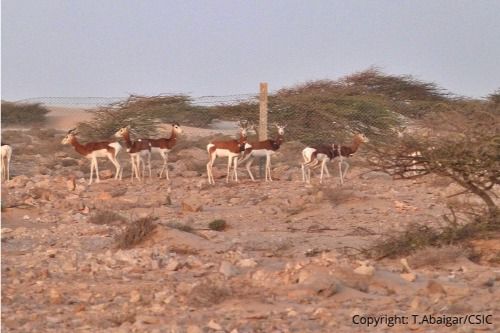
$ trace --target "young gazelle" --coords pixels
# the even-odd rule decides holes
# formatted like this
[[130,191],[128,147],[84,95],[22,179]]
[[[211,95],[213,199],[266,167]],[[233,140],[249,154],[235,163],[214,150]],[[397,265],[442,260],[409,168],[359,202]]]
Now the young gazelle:
[[151,151],[154,153],[159,153],[163,159],[163,165],[159,176],[161,179],[164,169],[165,171],[166,179],[169,179],[168,168],[167,164],[168,160],[168,154],[175,145],[177,140],[177,135],[183,132],[178,122],[174,122],[172,125],[172,129],[170,138],[151,139],[147,139],[151,145]]
[[283,142],[284,138],[284,130],[287,126],[285,125],[274,124],[278,130],[277,138],[274,140],[269,139],[267,140],[255,142],[250,142],[251,148],[245,150],[245,154],[241,162],[242,163],[248,160],[246,163],[246,168],[252,180],[255,181],[252,173],[250,167],[256,157],[266,157],[265,181],[272,181],[271,172],[271,157],[280,147]]
[[1,180],[9,180],[10,178],[10,162],[12,154],[12,147],[9,145],[2,142],[1,145],[1,166],[0,164],[1,172]]
[[[326,163],[333,160],[335,157],[339,157],[339,174],[342,185],[346,174],[349,168],[349,163],[344,159],[353,155],[358,149],[361,144],[369,142],[368,138],[363,134],[356,134],[353,138],[352,144],[349,146],[333,144],[330,146],[326,145],[322,145],[311,147],[306,147],[302,152],[304,163],[302,163],[302,175],[303,181],[310,182],[310,169],[318,166],[321,161],[321,166],[320,183],[322,183],[323,176],[323,172],[326,171],[327,176],[330,176]],[[345,165],[345,170],[342,172],[342,166]]]
[[240,137],[239,140],[217,141],[210,142],[207,146],[207,151],[209,155],[209,160],[207,164],[207,168],[208,182],[211,184],[215,184],[212,170],[214,162],[217,157],[228,157],[228,161],[226,182],[229,182],[230,170],[233,163],[234,174],[236,183],[238,181],[237,172],[237,163],[240,153],[252,146],[247,143],[247,138],[248,122],[243,124],[239,122]]
[[151,163],[150,165],[151,145],[149,140],[139,140],[132,142],[130,138],[130,126],[126,126],[118,130],[113,136],[124,139],[127,152],[128,152],[131,158],[131,168],[132,166],[131,180],[133,180],[134,175],[139,180],[141,180],[140,169],[142,163],[142,177],[144,177],[145,169],[145,165],[144,158],[148,159],[148,165],[150,177],[151,177]]
[[119,152],[122,148],[118,142],[92,142],[84,144],[85,145],[80,144],[76,138],[76,134],[75,129],[71,129],[63,139],[61,143],[66,145],[71,144],[75,149],[79,153],[87,158],[91,161],[89,186],[92,182],[94,168],[96,173],[96,182],[100,182],[97,158],[102,157],[107,157],[112,162],[116,169],[115,175],[114,179],[122,178],[122,169],[116,157]]

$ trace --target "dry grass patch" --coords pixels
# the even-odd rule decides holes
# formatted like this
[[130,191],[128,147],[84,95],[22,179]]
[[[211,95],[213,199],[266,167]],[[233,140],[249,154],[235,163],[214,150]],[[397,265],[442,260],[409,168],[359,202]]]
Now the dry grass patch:
[[117,248],[122,249],[127,249],[131,248],[140,243],[144,240],[152,233],[156,226],[153,222],[155,221],[155,217],[149,216],[130,222],[125,229],[119,234],[115,238],[115,243]]
[[187,298],[187,301],[190,306],[203,307],[207,307],[215,305],[221,303],[231,295],[231,291],[223,281],[218,281],[206,280],[192,289]]
[[121,215],[115,212],[108,210],[99,210],[90,215],[89,222],[91,223],[101,225],[108,224],[114,224],[118,222],[122,223],[127,221],[127,219]]
[[191,226],[178,222],[168,222],[166,225],[170,228],[179,230],[185,232],[194,233],[195,231]]
[[412,255],[408,259],[409,264],[413,268],[418,268],[428,266],[434,267],[438,267],[444,264],[456,262],[457,258],[464,257],[470,258],[473,252],[469,249],[456,246],[445,246],[440,248],[429,248],[429,247],[418,250]]

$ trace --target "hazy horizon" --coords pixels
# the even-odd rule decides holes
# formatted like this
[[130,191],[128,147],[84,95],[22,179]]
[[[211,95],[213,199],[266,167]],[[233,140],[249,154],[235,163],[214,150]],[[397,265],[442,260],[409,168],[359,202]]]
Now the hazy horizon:
[[455,0],[423,1],[252,1],[130,1],[3,0],[2,5],[2,99],[12,101],[35,97],[72,97],[97,96],[122,97],[130,94],[155,95],[166,93],[180,93],[196,96],[258,93],[259,82],[266,81],[272,91],[313,80],[334,79],[375,66],[387,74],[412,76],[426,82],[433,82],[450,93],[473,98],[484,97],[500,88],[500,46],[498,42],[500,35],[500,1],[459,1]]

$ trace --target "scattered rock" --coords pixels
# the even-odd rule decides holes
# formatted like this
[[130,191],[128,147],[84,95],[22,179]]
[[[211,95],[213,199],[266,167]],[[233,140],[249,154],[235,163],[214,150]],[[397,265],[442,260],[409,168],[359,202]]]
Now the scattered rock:
[[222,330],[222,326],[213,320],[210,320],[210,321],[207,325],[208,328],[218,331],[221,331]]
[[193,325],[189,325],[187,328],[187,329],[186,333],[203,333],[203,331],[200,327]]
[[411,272],[409,273],[401,273],[400,276],[405,280],[409,282],[413,282],[415,281],[417,277],[415,273]]
[[109,179],[113,178],[114,175],[112,171],[110,170],[103,170],[101,171],[100,171],[99,175],[101,179]]
[[175,271],[179,269],[181,265],[180,264],[175,258],[171,258],[165,268],[166,270],[171,271]]
[[257,262],[253,259],[240,259],[237,264],[239,267],[246,268],[252,268],[257,266]]
[[50,303],[53,304],[61,304],[62,302],[62,297],[60,293],[55,289],[51,289],[49,295]]
[[238,269],[235,267],[230,263],[226,261],[222,261],[220,266],[219,271],[221,273],[227,278],[233,277],[239,273]]
[[375,272],[375,268],[367,263],[361,263],[361,266],[358,267],[353,271],[357,274],[371,276],[373,276]]
[[130,294],[130,299],[128,300],[132,303],[136,303],[140,301],[142,297],[141,298],[141,294],[136,290],[132,290]]
[[203,207],[203,206],[200,199],[195,197],[190,197],[188,198],[183,200],[181,204],[181,210],[184,212],[197,212],[202,211]]
[[439,283],[434,280],[429,280],[428,285],[427,283],[426,289],[429,294],[446,294],[445,288]]

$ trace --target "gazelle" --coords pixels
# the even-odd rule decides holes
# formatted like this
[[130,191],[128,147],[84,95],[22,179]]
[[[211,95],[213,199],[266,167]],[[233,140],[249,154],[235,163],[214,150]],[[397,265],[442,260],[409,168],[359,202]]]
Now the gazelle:
[[[323,172],[326,171],[327,176],[330,176],[326,163],[333,160],[335,157],[339,157],[339,174],[342,185],[345,177],[349,168],[349,163],[344,159],[353,155],[358,149],[362,143],[366,143],[370,140],[363,134],[355,134],[353,140],[350,146],[333,144],[329,146],[327,145],[322,145],[311,147],[306,147],[302,152],[304,163],[302,163],[302,175],[303,181],[310,182],[310,169],[316,167],[321,162],[320,184],[322,182],[323,176]],[[345,170],[342,172],[342,166],[345,165]]]
[[237,163],[240,153],[252,146],[247,143],[247,136],[248,124],[247,122],[243,123],[239,122],[240,137],[239,140],[217,141],[210,142],[207,146],[207,151],[209,155],[209,160],[207,164],[207,170],[208,182],[211,184],[215,184],[212,170],[214,162],[217,157],[228,157],[228,161],[226,182],[229,182],[230,170],[233,163],[234,174],[236,183],[238,181],[237,172]]
[[130,138],[130,127],[129,125],[118,130],[113,136],[124,139],[127,152],[128,152],[131,158],[131,168],[132,166],[131,180],[133,180],[134,176],[139,180],[141,180],[140,172],[141,162],[142,164],[142,177],[144,177],[145,170],[145,165],[144,158],[148,159],[149,174],[151,178],[151,162],[150,164],[151,146],[149,140],[138,140],[133,142]]
[[107,157],[112,162],[116,169],[114,180],[122,177],[122,169],[116,157],[122,148],[118,142],[92,142],[84,144],[85,145],[80,144],[76,138],[76,134],[75,129],[71,129],[63,139],[61,143],[65,145],[70,144],[74,147],[76,151],[87,158],[91,161],[89,185],[92,184],[94,168],[96,173],[96,182],[100,182],[97,158],[102,157]]
[[7,182],[10,178],[10,162],[12,154],[12,147],[9,145],[2,142],[1,145],[1,180],[7,180]]
[[172,149],[175,145],[177,140],[177,135],[184,133],[178,122],[173,122],[172,125],[172,129],[170,138],[146,139],[151,143],[151,152],[160,154],[163,159],[163,165],[159,176],[161,179],[164,169],[165,171],[166,179],[169,179],[168,168],[167,161],[168,163],[168,154]]
[[274,140],[269,139],[267,140],[255,142],[250,142],[251,148],[245,150],[245,154],[241,162],[242,163],[248,160],[246,163],[246,168],[253,182],[255,180],[252,173],[250,167],[256,157],[266,157],[265,181],[272,181],[271,172],[271,157],[280,147],[284,140],[284,130],[287,126],[285,125],[274,124],[278,131],[276,139]]

